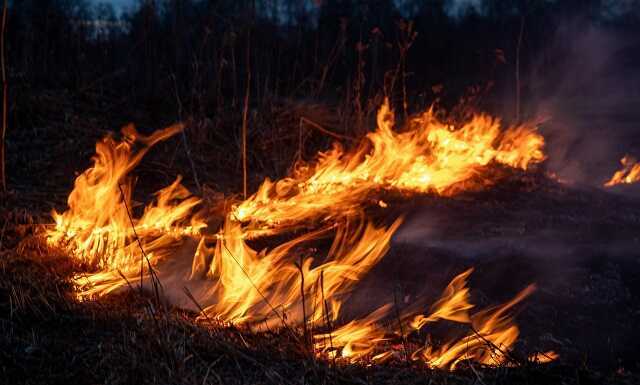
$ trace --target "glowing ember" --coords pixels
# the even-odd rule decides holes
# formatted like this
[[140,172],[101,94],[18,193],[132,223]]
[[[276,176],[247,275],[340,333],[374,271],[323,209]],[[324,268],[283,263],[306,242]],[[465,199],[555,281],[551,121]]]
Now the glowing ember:
[[631,184],[636,182],[640,180],[640,165],[636,159],[626,154],[621,160],[622,169],[615,172],[611,179],[604,184],[604,186],[609,187],[620,184]]
[[[378,114],[378,126],[355,151],[346,152],[338,146],[320,156],[316,163],[299,166],[291,176],[276,182],[266,180],[254,195],[232,207],[219,231],[208,229],[203,219],[193,209],[202,202],[180,185],[180,178],[156,194],[156,198],[137,219],[131,211],[132,179],[127,176],[150,147],[182,130],[181,126],[172,126],[145,138],[130,127],[123,129],[124,141],[118,142],[110,136],[97,143],[93,166],[78,177],[68,200],[69,209],[61,214],[54,212],[55,226],[47,233],[50,245],[64,248],[93,271],[78,278],[79,296],[104,295],[124,286],[156,279],[189,288],[192,296],[202,307],[201,320],[267,327],[278,326],[295,327],[304,325],[317,332],[312,337],[317,356],[354,362],[379,361],[402,355],[434,367],[453,369],[462,360],[472,360],[490,365],[503,363],[519,332],[508,311],[534,291],[531,285],[506,304],[472,314],[467,281],[472,269],[456,276],[426,314],[420,299],[397,317],[394,327],[382,326],[392,315],[393,304],[386,304],[363,318],[353,319],[336,328],[341,308],[356,284],[386,255],[392,236],[403,220],[399,217],[389,226],[371,224],[364,214],[365,205],[372,204],[383,210],[390,204],[369,196],[379,190],[448,195],[479,186],[471,180],[492,163],[524,170],[544,159],[542,138],[531,124],[501,130],[499,120],[480,114],[456,129],[438,120],[431,108],[410,121],[404,132],[393,132],[394,115],[385,101]],[[424,336],[429,324],[444,321],[468,325],[468,334],[439,345],[405,345],[406,333]],[[247,238],[280,233],[300,224],[321,224],[319,228],[269,249],[255,251],[246,242]],[[334,235],[329,253],[319,256],[310,243]],[[538,361],[555,358],[550,352]],[[480,186],[493,182],[485,179]]]

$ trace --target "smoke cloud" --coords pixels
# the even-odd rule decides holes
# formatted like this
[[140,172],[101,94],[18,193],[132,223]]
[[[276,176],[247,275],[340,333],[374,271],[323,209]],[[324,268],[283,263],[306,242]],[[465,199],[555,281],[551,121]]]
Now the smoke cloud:
[[554,39],[536,60],[527,86],[531,94],[529,106],[533,111],[532,115],[546,116],[551,118],[541,129],[547,139],[548,167],[562,178],[582,184],[601,186],[619,166],[618,160],[625,154],[640,155],[640,145],[637,134],[640,113],[637,107],[640,96],[640,68],[633,62],[639,60],[640,39],[582,20],[576,20],[565,24],[558,30]]

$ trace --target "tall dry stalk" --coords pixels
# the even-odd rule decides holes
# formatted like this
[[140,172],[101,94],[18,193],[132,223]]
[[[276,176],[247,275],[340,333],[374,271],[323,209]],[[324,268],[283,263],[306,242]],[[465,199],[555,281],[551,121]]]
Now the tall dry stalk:
[[300,278],[301,282],[300,284],[302,305],[303,327],[303,333],[304,343],[305,347],[312,347],[311,338],[307,328],[306,300],[305,297],[305,280],[303,266],[303,262],[304,262],[301,256],[299,261],[296,265],[300,273]]
[[515,71],[516,89],[516,109],[515,113],[516,117],[516,122],[520,121],[521,98],[520,75],[520,54],[521,48],[524,29],[525,19],[522,15],[521,20],[520,29],[516,49],[516,67]]
[[246,199],[247,197],[247,130],[248,108],[250,89],[251,76],[250,57],[250,33],[248,34],[246,58],[247,62],[247,80],[245,96],[244,101],[243,118],[242,127],[242,157],[243,179],[243,198]]
[[2,23],[0,35],[0,54],[2,78],[3,90],[3,99],[2,122],[2,130],[0,144],[0,181],[2,184],[2,191],[7,192],[6,171],[5,140],[7,127],[7,86],[5,64],[5,34],[8,4],[8,0],[4,0],[2,18]]

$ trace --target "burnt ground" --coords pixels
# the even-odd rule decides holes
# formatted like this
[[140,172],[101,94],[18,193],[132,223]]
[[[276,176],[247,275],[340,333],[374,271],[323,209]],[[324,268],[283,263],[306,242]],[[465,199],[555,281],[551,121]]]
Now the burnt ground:
[[518,307],[517,322],[522,332],[513,356],[524,358],[531,352],[553,350],[561,355],[557,362],[541,365],[524,362],[518,367],[487,368],[476,365],[464,365],[454,373],[430,370],[400,361],[378,366],[350,366],[312,360],[300,339],[285,331],[259,333],[231,328],[208,327],[195,322],[195,313],[162,306],[144,293],[130,292],[82,304],[73,299],[69,277],[80,268],[62,253],[47,248],[38,234],[49,220],[47,202],[60,202],[61,197],[34,192],[6,195],[1,203],[0,252],[0,371],[1,383],[185,383],[339,383],[521,384],[631,384],[640,381],[638,362],[640,335],[636,326],[640,318],[640,263],[638,247],[640,228],[640,205],[633,186],[609,191],[559,184],[540,175],[518,175],[486,191],[465,194],[450,198],[426,197],[390,200],[392,209],[378,215],[391,218],[405,213],[405,223],[393,239],[391,251],[361,284],[349,303],[349,312],[362,313],[396,296],[410,302],[418,294],[435,299],[452,277],[470,267],[476,268],[470,279],[472,300],[480,308],[506,301],[529,283],[537,283],[538,290]]

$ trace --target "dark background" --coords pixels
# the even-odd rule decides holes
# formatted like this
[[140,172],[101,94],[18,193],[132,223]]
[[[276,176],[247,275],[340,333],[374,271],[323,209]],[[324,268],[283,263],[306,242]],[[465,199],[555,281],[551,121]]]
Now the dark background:
[[[240,135],[246,95],[249,142],[250,187],[254,188],[264,176],[282,176],[296,159],[310,159],[337,138],[316,128],[354,138],[373,128],[375,112],[385,96],[390,98],[400,120],[434,103],[450,111],[446,118],[457,119],[472,110],[486,110],[510,122],[526,119],[547,119],[542,129],[548,140],[549,167],[565,178],[599,185],[626,152],[634,153],[640,93],[640,5],[638,1],[579,0],[468,0],[382,0],[366,1],[344,0],[291,1],[283,0],[140,0],[122,13],[107,4],[77,0],[24,0],[10,2],[6,37],[9,93],[9,126],[7,134],[8,180],[14,190],[44,183],[57,173],[67,182],[69,173],[85,168],[95,139],[132,121],[146,131],[180,120],[187,122],[187,141],[194,162],[186,162],[184,148],[171,153],[162,161],[174,171],[185,173],[185,184],[194,186],[196,174],[216,189],[238,191]],[[80,148],[66,168],[53,165],[72,148]]]

